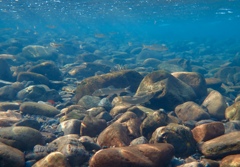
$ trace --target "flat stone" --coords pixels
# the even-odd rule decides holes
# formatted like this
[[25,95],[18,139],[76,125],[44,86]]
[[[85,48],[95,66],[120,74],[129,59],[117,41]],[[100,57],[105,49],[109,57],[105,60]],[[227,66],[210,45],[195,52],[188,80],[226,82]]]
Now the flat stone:
[[220,163],[220,167],[239,167],[240,165],[240,154],[235,154],[237,155],[230,155],[223,158]]

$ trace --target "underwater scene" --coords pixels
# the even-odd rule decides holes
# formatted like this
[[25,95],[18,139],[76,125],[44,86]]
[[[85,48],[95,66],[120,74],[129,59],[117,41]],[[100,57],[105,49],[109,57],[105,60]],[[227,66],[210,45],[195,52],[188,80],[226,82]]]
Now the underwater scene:
[[209,1],[195,0],[99,0],[0,0],[0,167],[164,167],[189,167],[193,166],[210,167],[240,167],[240,162],[240,0],[213,0]]

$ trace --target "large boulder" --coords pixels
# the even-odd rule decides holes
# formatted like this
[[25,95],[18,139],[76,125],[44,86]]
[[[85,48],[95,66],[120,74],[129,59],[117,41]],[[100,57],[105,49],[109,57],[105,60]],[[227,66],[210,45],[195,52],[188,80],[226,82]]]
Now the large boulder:
[[82,97],[85,95],[92,95],[93,92],[98,89],[107,87],[112,86],[113,86],[116,88],[124,88],[130,86],[130,90],[134,92],[137,88],[143,77],[137,72],[132,70],[128,70],[124,71],[121,71],[109,73],[97,76],[91,77],[88,78],[83,80],[79,83],[77,88],[76,91],[75,99],[73,100],[77,101]]
[[150,108],[156,109],[163,108],[167,110],[172,110],[178,105],[183,103],[187,101],[193,101],[196,99],[196,95],[194,91],[191,86],[188,85],[182,81],[176,78],[166,71],[160,70],[161,71],[156,71],[151,73],[144,77],[139,86],[135,95],[138,96],[144,94],[146,94],[146,92],[154,92],[155,94],[151,100],[150,98],[150,104],[145,104]]

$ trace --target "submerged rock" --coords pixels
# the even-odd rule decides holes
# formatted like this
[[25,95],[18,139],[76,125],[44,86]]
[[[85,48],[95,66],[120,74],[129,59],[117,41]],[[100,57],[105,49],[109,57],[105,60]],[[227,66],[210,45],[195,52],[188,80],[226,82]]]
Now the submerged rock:
[[82,97],[85,95],[92,95],[93,92],[98,89],[103,88],[110,86],[114,86],[116,88],[124,88],[130,86],[130,89],[133,93],[137,88],[142,79],[142,76],[137,72],[132,70],[128,70],[126,71],[122,71],[104,74],[102,75],[91,77],[85,79],[79,83],[77,88],[76,91],[75,100],[77,101]]
[[169,144],[164,144],[160,143],[162,144],[142,144],[134,146],[115,148],[104,149],[97,152],[91,159],[89,165],[91,167],[102,167],[111,166],[114,164],[115,167],[123,167],[121,166],[128,167],[132,166],[151,167],[156,167],[154,166],[163,167],[169,165],[170,161],[174,154],[174,148]]
[[233,120],[240,120],[240,101],[235,102],[233,105],[232,105],[226,108],[225,115],[226,119]]
[[160,70],[161,71],[156,71],[151,73],[144,77],[144,78],[141,82],[135,95],[138,96],[147,92],[153,92],[155,93],[154,97],[150,100],[150,105],[146,104],[149,108],[156,109],[163,108],[167,110],[172,110],[178,105],[183,103],[187,101],[193,101],[196,99],[196,95],[192,88],[188,85],[180,80],[176,78],[166,71]]

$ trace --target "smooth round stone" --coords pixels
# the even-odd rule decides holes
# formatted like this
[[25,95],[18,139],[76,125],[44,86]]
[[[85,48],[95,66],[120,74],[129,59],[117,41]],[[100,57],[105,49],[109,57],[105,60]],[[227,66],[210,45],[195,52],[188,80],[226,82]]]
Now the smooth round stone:
[[24,153],[17,149],[0,142],[0,166],[3,167],[24,167],[25,165]]
[[194,102],[190,101],[179,105],[174,110],[178,118],[185,122],[186,121],[192,121],[190,120],[198,121],[211,118],[210,117],[210,115],[200,106]]
[[218,91],[212,90],[205,99],[202,104],[202,106],[206,107],[208,110],[208,112],[211,116],[220,120],[225,119],[225,111],[227,107],[228,107],[225,99]]
[[2,101],[4,100],[8,101],[7,100],[11,101],[15,99],[16,99],[17,92],[24,88],[23,84],[19,82],[16,82],[10,85],[8,85],[1,87],[0,88],[0,98]]
[[29,127],[19,126],[15,126],[17,127],[12,127],[0,128],[0,142],[2,142],[8,145],[21,150],[23,151],[27,150],[31,150],[36,144],[44,144],[44,141],[42,136],[40,132],[36,130]]
[[225,131],[223,123],[219,122],[212,122],[214,123],[209,123],[200,125],[195,127],[192,131],[193,136],[194,138],[198,143],[203,141],[207,141],[216,137],[223,135]]
[[223,158],[220,163],[220,167],[239,167],[240,165],[240,154],[235,154],[237,155],[230,155]]
[[24,126],[32,128],[38,130],[41,128],[41,125],[38,121],[30,119],[25,119],[23,120],[22,120],[14,124],[14,126]]
[[237,121],[229,121],[225,123],[224,122],[225,132],[226,134],[232,132],[236,131],[240,131],[240,120],[235,120]]
[[196,142],[193,137],[192,134],[191,130],[188,127],[181,125],[173,123],[171,123],[166,126],[163,126],[156,129],[152,135],[151,139],[150,139],[149,143],[168,143],[173,145],[175,150],[175,156],[178,157],[185,158],[195,153],[196,149]]
[[148,140],[143,136],[136,138],[135,139],[131,141],[130,146],[141,144],[147,144],[148,142]]
[[205,165],[199,162],[191,162],[184,164],[177,167],[205,167]]
[[70,166],[67,161],[65,156],[60,152],[52,152],[42,159],[36,162],[32,167],[70,167]]
[[36,84],[40,84],[49,85],[49,79],[43,75],[37,73],[29,72],[20,72],[17,77],[17,81],[19,82],[26,81],[32,81]]
[[43,62],[32,67],[27,71],[32,72],[44,75],[45,76],[50,80],[62,80],[62,74],[58,67],[52,62],[49,61]]
[[84,96],[78,101],[78,105],[80,105],[86,108],[87,109],[94,107],[97,107],[101,99],[99,97],[86,95]]
[[207,141],[199,145],[199,149],[204,156],[208,158],[221,158],[225,156],[230,155],[237,152],[240,152],[240,131],[236,131],[238,132],[232,132],[215,138]]
[[23,103],[22,103],[20,107],[20,111],[21,111],[25,114],[44,115],[42,116],[45,116],[52,117],[60,113],[61,112],[54,107],[50,105],[41,103],[31,102],[25,102]]
[[169,165],[172,158],[174,154],[174,150],[173,146],[169,144],[165,144],[161,143],[162,144],[142,144],[134,146],[123,147],[117,148],[110,148],[101,150],[95,153],[91,159],[89,163],[89,167],[105,167],[109,166],[120,167],[129,167],[133,166],[150,167],[165,167]]

